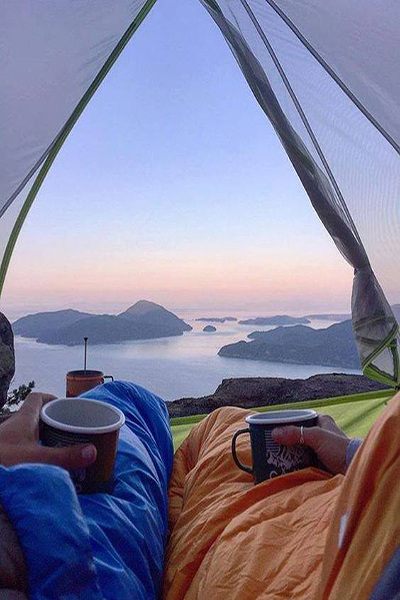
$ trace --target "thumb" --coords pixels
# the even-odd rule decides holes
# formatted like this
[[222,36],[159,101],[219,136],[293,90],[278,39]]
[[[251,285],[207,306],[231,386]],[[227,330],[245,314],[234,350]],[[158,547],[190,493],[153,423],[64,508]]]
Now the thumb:
[[[300,445],[301,431],[300,427],[294,426],[287,426],[282,428],[275,428],[271,433],[273,440],[279,444],[288,445]],[[322,431],[320,427],[303,427],[303,434],[304,444],[316,450],[319,445]]]
[[93,463],[96,459],[97,455],[97,451],[95,446],[91,444],[87,445],[73,445],[56,448],[41,446],[37,445],[36,456],[32,457],[35,461],[62,467],[68,470],[75,470],[86,467]]

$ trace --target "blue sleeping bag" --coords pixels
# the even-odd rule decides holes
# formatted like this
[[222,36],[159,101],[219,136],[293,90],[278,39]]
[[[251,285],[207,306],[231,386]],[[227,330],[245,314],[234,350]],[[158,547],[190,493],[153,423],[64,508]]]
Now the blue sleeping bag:
[[27,564],[29,597],[34,599],[65,600],[79,599],[140,600],[158,598],[160,594],[167,529],[167,487],[172,468],[173,448],[168,415],[164,402],[143,388],[127,382],[114,382],[100,386],[83,395],[110,403],[122,410],[126,417],[126,425],[121,429],[115,471],[115,485],[112,495],[98,494],[77,496],[67,470],[47,465],[26,464],[8,468],[0,467],[0,501],[15,529]]

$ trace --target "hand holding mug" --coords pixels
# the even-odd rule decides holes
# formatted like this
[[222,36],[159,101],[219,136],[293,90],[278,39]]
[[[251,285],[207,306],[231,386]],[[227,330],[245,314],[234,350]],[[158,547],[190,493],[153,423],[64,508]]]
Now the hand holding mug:
[[35,392],[28,395],[21,408],[0,425],[0,464],[7,467],[24,463],[41,463],[50,464],[62,467],[67,470],[85,468],[96,460],[96,448],[91,444],[82,444],[74,446],[55,448],[45,447],[39,444],[39,418],[42,407],[50,401],[55,399],[54,395]]
[[346,473],[346,454],[348,445],[350,440],[336,424],[332,417],[325,415],[318,415],[317,426],[305,428],[302,431],[300,427],[290,425],[273,429],[271,435],[275,442],[288,446],[294,446],[301,443],[313,449],[320,461],[328,471],[334,474],[342,473]]

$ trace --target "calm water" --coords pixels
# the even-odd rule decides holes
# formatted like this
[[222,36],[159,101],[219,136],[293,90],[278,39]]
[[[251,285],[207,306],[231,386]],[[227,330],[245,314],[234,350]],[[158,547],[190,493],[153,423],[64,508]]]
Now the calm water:
[[[248,334],[256,329],[267,330],[274,327],[265,327],[245,326],[230,322],[222,324],[216,323],[217,333],[205,333],[201,330],[207,323],[195,322],[195,317],[204,315],[185,314],[181,311],[180,316],[193,326],[193,331],[178,337],[130,342],[120,344],[95,346],[89,347],[88,358],[88,368],[98,369],[117,378],[131,380],[144,386],[168,400],[191,396],[196,397],[212,393],[224,378],[237,377],[274,376],[278,377],[305,378],[315,374],[334,372],[358,373],[358,371],[318,366],[308,366],[222,358],[217,355],[218,350],[224,345],[246,338]],[[83,368],[83,351],[82,347],[50,346],[17,337],[15,341],[16,353],[16,374],[14,386],[33,380],[37,383],[35,389],[61,395],[65,394],[65,373],[70,370]],[[310,324],[314,327],[327,327],[332,323],[325,321],[315,321]],[[257,315],[234,312],[232,316],[247,318]],[[211,316],[224,316],[218,314],[209,312]]]

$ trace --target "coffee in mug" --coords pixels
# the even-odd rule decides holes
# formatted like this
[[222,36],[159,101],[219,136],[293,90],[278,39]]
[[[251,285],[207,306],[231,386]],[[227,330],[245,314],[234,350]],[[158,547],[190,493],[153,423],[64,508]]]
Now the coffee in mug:
[[93,444],[97,450],[97,457],[94,463],[85,468],[70,473],[77,492],[84,493],[105,492],[110,491],[112,486],[114,466],[120,429],[125,421],[125,416],[119,409],[107,403],[92,399],[79,399],[65,398],[51,401],[42,407],[40,418],[40,439],[43,445],[53,447],[59,447],[77,444]]
[[[236,432],[232,440],[232,452],[234,461],[239,468],[253,475],[256,484],[268,479],[311,466],[317,466],[317,457],[312,449],[302,444],[291,446],[279,444],[273,440],[271,433],[274,428],[290,425],[309,427],[317,425],[318,414],[312,409],[297,410],[281,410],[254,414],[249,416],[245,419],[249,426]],[[236,441],[239,436],[244,434],[250,434],[253,466],[251,467],[240,462],[236,450]]]

